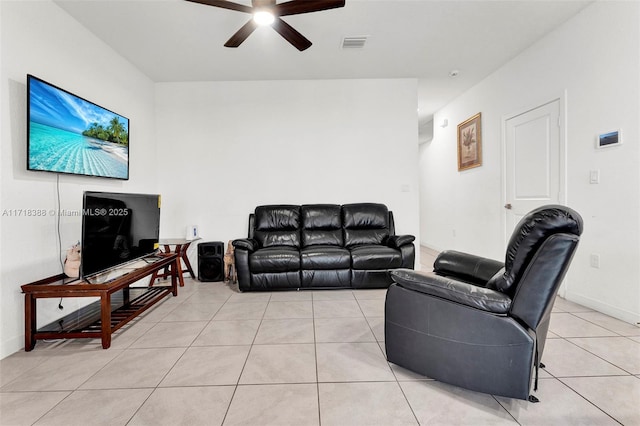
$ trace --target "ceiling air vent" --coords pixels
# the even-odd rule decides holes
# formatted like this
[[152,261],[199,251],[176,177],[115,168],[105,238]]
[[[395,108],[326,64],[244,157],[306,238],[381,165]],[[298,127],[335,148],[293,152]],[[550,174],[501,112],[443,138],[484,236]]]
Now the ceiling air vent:
[[368,36],[352,36],[350,37],[344,37],[342,43],[342,49],[359,49],[363,48],[367,40]]

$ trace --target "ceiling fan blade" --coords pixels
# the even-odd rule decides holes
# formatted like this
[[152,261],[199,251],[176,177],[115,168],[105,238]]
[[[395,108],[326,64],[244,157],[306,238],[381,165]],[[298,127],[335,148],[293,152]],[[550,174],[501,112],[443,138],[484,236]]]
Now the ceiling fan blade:
[[200,4],[217,7],[249,13],[253,13],[253,8],[249,6],[244,5],[235,3],[225,0],[185,0],[187,1]]
[[292,0],[287,2],[281,3],[274,6],[274,13],[278,16],[285,16],[320,11],[334,8],[345,7],[345,0]]
[[306,50],[308,48],[313,44],[300,33],[284,21],[278,17],[276,17],[272,25],[272,26],[279,34],[300,51]]
[[244,42],[253,31],[257,28],[258,24],[256,24],[252,18],[247,23],[238,30],[224,45],[226,47],[233,47],[233,48],[237,47]]

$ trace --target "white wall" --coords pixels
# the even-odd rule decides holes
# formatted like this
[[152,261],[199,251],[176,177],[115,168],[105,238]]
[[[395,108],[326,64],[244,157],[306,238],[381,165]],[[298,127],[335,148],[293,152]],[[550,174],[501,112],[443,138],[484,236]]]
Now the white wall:
[[[1,137],[0,205],[1,211],[17,209],[56,209],[56,174],[26,172],[26,74],[30,73],[127,117],[131,122],[130,180],[125,182],[95,178],[60,176],[61,209],[78,210],[82,207],[82,193],[85,189],[130,192],[157,192],[154,107],[154,86],[150,80],[50,1],[0,1],[1,47],[0,84]],[[0,324],[0,358],[21,349],[24,344],[24,303],[20,288],[22,284],[62,272],[57,253],[56,216],[34,217],[16,217],[2,214],[0,218],[0,306],[2,310]],[[64,311],[57,310],[58,300],[47,299],[38,302],[40,326],[76,309],[81,300],[64,300]],[[81,222],[79,217],[62,217],[61,222],[61,237],[63,251],[80,238]]]
[[183,236],[187,225],[198,224],[203,240],[224,241],[246,237],[248,216],[259,204],[292,203],[323,203],[382,202],[394,211],[397,233],[419,234],[418,204],[417,81],[403,80],[356,80],[164,83],[157,85],[157,112],[159,180],[163,196],[163,236]]
[[[639,148],[640,86],[640,2],[596,2],[435,114],[434,122],[439,123],[446,117],[450,124],[447,128],[435,127],[433,140],[420,148],[421,216],[422,243],[438,249],[454,248],[500,258],[504,258],[503,221],[503,200],[501,176],[501,120],[505,116],[566,95],[567,185],[567,204],[583,215],[585,230],[569,273],[566,297],[629,322],[640,322],[640,185]],[[483,167],[457,173],[456,152],[456,125],[477,112],[483,113]],[[598,150],[594,149],[596,135],[614,129],[622,129],[624,144],[620,147]],[[600,169],[601,185],[589,185],[589,170]],[[589,267],[589,257],[592,253],[601,255],[601,267],[597,269]]]

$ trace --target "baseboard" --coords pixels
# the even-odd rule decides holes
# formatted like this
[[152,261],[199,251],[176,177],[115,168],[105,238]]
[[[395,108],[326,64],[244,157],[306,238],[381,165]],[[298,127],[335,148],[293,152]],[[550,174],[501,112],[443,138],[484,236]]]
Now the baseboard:
[[429,245],[421,243],[420,246],[420,248],[425,250],[431,254],[436,256],[441,252],[444,250],[439,248]]
[[565,299],[579,304],[628,323],[636,325],[640,325],[640,313],[628,311],[602,302],[598,300],[573,292],[570,289],[566,291]]
[[0,359],[7,357],[12,354],[24,349],[24,335],[20,335],[2,342],[0,348]]

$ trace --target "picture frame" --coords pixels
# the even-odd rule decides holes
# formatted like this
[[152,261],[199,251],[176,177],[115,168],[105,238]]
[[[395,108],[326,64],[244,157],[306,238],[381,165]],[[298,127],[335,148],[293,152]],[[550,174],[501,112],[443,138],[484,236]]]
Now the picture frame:
[[458,157],[458,171],[462,171],[473,168],[478,167],[482,165],[482,141],[481,114],[480,112],[473,116],[458,125],[457,147]]
[[596,142],[596,148],[600,149],[605,148],[611,147],[618,146],[622,144],[622,137],[620,129],[608,132],[598,135]]

